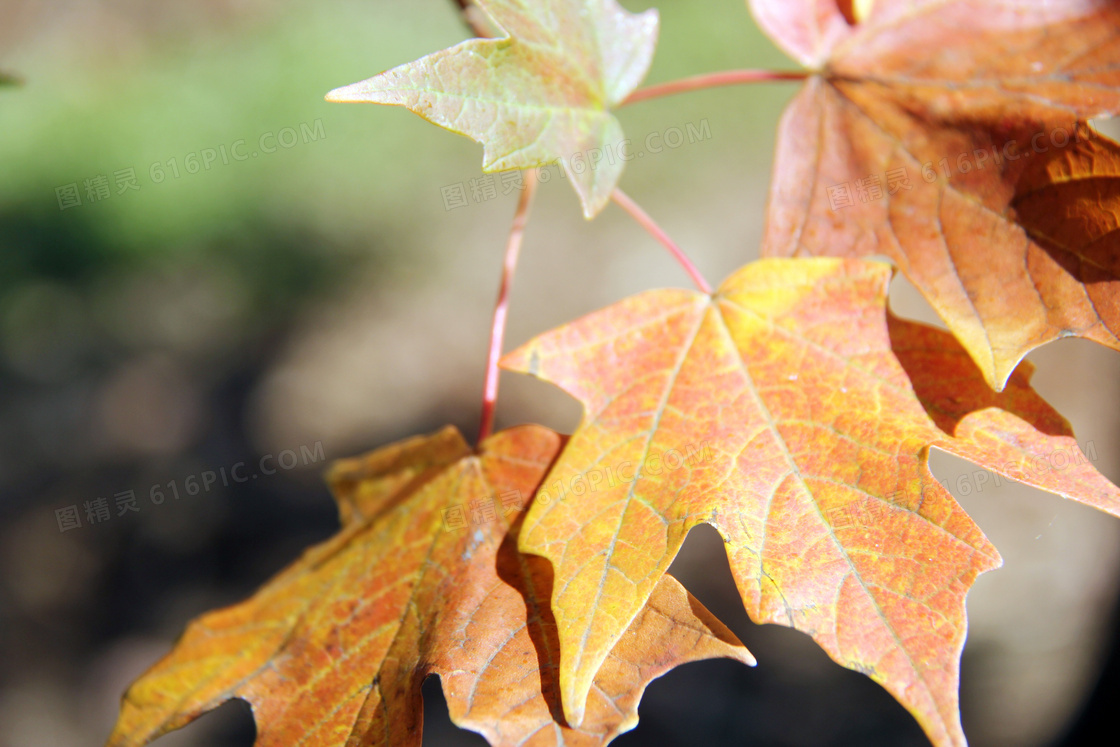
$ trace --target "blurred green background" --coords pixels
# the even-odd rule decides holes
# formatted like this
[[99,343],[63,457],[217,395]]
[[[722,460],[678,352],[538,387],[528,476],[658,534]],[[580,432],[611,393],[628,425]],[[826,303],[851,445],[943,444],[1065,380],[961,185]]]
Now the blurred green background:
[[[514,194],[474,195],[482,148],[397,109],[324,103],[324,93],[468,37],[449,0],[213,0],[155,3],[138,0],[0,0],[0,71],[22,82],[0,88],[0,741],[2,747],[86,747],[103,743],[125,686],[165,651],[193,615],[238,600],[336,526],[333,505],[318,476],[327,462],[450,423],[474,435],[489,323]],[[1052,745],[1076,724],[1112,649],[1118,561],[1117,529],[1093,513],[1023,489],[1010,487],[962,500],[1001,549],[1009,567],[983,578],[969,605],[973,623],[963,685],[966,728],[974,744]],[[743,638],[762,663],[753,671],[723,661],[686,666],[650,687],[639,728],[618,744],[919,745],[926,742],[910,717],[870,680],[835,666],[801,634],[746,621],[714,532],[697,532],[674,571]],[[628,107],[619,116],[635,142],[677,126],[712,134],[629,163],[621,185],[664,225],[713,282],[757,256],[776,121],[793,86],[774,84],[707,91]],[[553,168],[534,209],[513,299],[510,345],[634,292],[688,281],[658,246],[613,207],[586,223],[570,188]],[[659,50],[647,83],[736,67],[789,67],[788,61],[755,28],[741,0],[662,0]],[[1038,354],[1040,388],[1097,447],[1102,471],[1117,479],[1118,408],[1098,403],[1119,394],[1117,356],[1071,341]],[[498,425],[536,420],[568,432],[578,423],[579,407],[551,387],[505,376]],[[172,499],[167,484],[279,453],[317,453],[322,455],[261,479]],[[254,732],[245,707],[230,704],[158,745],[250,745]],[[428,681],[426,744],[483,744],[450,725],[435,682]],[[901,280],[893,297],[902,314],[937,321]],[[972,468],[939,456],[934,469],[949,484]],[[448,210],[443,189],[461,185],[469,204]],[[139,511],[120,513],[115,496],[135,490]],[[86,503],[108,503],[109,519],[90,522]],[[61,515],[72,506],[82,525],[62,532]]]

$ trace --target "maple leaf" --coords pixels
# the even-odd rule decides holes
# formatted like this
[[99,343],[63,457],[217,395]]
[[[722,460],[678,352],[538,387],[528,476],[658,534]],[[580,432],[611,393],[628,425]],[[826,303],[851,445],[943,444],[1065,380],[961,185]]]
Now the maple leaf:
[[[192,623],[173,651],[129,688],[109,747],[140,746],[236,696],[251,702],[258,727],[257,747],[421,744],[422,717],[421,684],[428,673],[439,673],[453,722],[481,733],[494,745],[602,745],[637,722],[637,704],[647,683],[680,663],[722,656],[754,664],[739,641],[671,577],[665,577],[598,673],[587,719],[578,731],[555,719],[561,711],[555,685],[557,661],[556,625],[547,608],[553,575],[546,560],[518,554],[515,537],[522,515],[518,502],[531,495],[563,441],[554,431],[526,425],[490,437],[475,456],[454,428],[336,463],[328,475],[340,509],[342,529],[334,538],[314,547],[244,603],[204,615]],[[477,509],[483,519],[461,529],[447,518]]]
[[1120,350],[1120,258],[1114,240],[1092,246],[1074,246],[1063,236],[1040,237],[1033,229],[1034,216],[1061,214],[1104,228],[1117,224],[1112,208],[1086,199],[1071,201],[1068,190],[1038,190],[1041,160],[1086,186],[1116,177],[1091,155],[1108,148],[1115,164],[1116,147],[1089,130],[1087,119],[1120,112],[1120,4],[1095,0],[1001,0],[876,0],[859,23],[851,23],[836,0],[748,0],[759,25],[794,58],[816,71],[789,105],[780,122],[763,256],[827,255],[849,257],[887,255],[914,283],[974,358],[991,386],[998,389],[1027,352],[1059,337],[1078,335]]
[[[712,296],[685,290],[650,290],[540,336],[503,358],[503,366],[556,384],[584,403],[582,423],[544,482],[520,534],[520,548],[551,560],[557,578],[552,604],[560,629],[562,699],[569,723],[579,723],[585,698],[599,664],[668,568],[692,526],[708,522],[722,534],[737,586],[752,620],[789,625],[810,634],[836,662],[872,676],[908,708],[937,745],[964,744],[958,713],[959,658],[966,632],[964,598],[977,575],[1001,564],[995,548],[927,468],[929,447],[936,446],[1002,474],[1120,515],[1120,492],[1095,471],[1078,449],[1067,424],[1028,387],[1029,365],[1016,373],[1003,393],[992,392],[953,335],[887,315],[888,264],[860,260],[768,259],[739,269]],[[1041,472],[1036,465],[1060,450],[1066,456],[1062,466]]]
[[354,84],[331,91],[326,99],[338,102],[367,102],[404,106],[433,123],[484,144],[483,170],[487,172],[542,166],[559,161],[580,198],[585,216],[591,219],[606,205],[623,169],[623,159],[610,158],[588,165],[593,151],[616,150],[624,140],[620,123],[609,111],[631,93],[647,74],[657,41],[658,15],[653,9],[636,16],[622,9],[615,0],[545,0],[531,4],[522,0],[477,0],[477,5],[509,35],[503,38],[470,40]]

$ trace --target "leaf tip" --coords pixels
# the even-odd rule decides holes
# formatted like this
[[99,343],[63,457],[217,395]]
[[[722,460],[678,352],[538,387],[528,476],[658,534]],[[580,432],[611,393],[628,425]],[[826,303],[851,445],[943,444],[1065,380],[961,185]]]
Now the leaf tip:
[[334,103],[381,103],[374,95],[369,79],[333,89],[325,95],[325,100]]
[[1006,387],[1009,380],[1023,358],[1021,355],[1018,360],[1003,362],[997,360],[992,370],[984,370],[985,377],[993,390],[997,393],[1002,393]]
[[353,100],[347,96],[347,91],[353,86],[343,86],[330,91],[323,97],[326,101],[334,103],[343,103]]
[[583,215],[586,221],[590,221],[596,218],[603,210],[609,202],[609,196],[605,197],[600,196],[596,197],[585,198],[580,194],[580,199]]
[[563,663],[564,655],[562,643],[561,645],[560,690],[564,719],[572,729],[580,729],[583,724],[586,714],[587,704],[595,677],[601,665],[588,667],[588,660],[581,656],[579,663],[574,665],[570,670],[565,671]]
[[499,367],[505,370],[520,373],[525,373],[536,376],[539,370],[539,355],[534,348],[523,346],[508,353],[499,360]]
[[585,713],[585,707],[581,703],[578,707],[565,701],[564,706],[564,714],[565,720],[572,729],[579,729],[582,725]]

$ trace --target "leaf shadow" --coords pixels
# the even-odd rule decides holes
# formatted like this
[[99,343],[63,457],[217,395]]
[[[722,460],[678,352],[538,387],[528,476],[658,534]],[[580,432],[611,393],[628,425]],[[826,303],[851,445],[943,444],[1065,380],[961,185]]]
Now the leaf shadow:
[[527,507],[511,525],[497,552],[496,565],[499,578],[516,590],[524,600],[527,612],[526,626],[537,656],[537,665],[541,680],[541,693],[548,706],[551,717],[557,724],[568,726],[562,708],[559,683],[559,658],[560,648],[557,625],[551,607],[551,602],[554,583],[554,572],[550,561],[543,557],[521,553],[517,546],[517,539],[526,514]]
[[948,436],[955,437],[958,426],[970,414],[989,408],[999,408],[1020,418],[1049,436],[1068,436],[1073,434],[1067,421],[1029,386],[1034,367],[1028,360],[1020,363],[1009,379],[1003,391],[997,392],[990,388],[974,361],[951,333],[923,324],[901,319],[888,312],[888,329],[892,351],[907,375],[919,401],[935,425]]
[[1018,176],[1008,215],[1024,228],[1036,246],[1046,253],[1056,266],[1086,288],[1094,310],[1112,332],[1120,331],[1120,306],[1115,303],[1115,284],[1120,282],[1120,222],[1116,219],[1120,206],[1120,144],[1091,128],[1078,123],[1071,133],[1064,128],[1054,128],[1026,155],[1035,155]]

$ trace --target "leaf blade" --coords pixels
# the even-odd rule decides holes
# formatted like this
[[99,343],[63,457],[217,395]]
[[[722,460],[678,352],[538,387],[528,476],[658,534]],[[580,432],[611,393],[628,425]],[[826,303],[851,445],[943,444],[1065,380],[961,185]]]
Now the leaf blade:
[[594,217],[606,205],[623,169],[622,161],[611,158],[591,166],[585,163],[594,149],[615,148],[623,141],[621,126],[609,111],[633,91],[648,72],[656,44],[658,21],[656,10],[631,15],[612,0],[555,0],[535,8],[514,0],[484,0],[479,4],[508,35],[502,39],[470,40],[363,81],[331,91],[326,100],[338,102],[365,102],[404,106],[433,123],[484,144],[483,171],[532,168],[559,161],[576,190],[587,218]]
[[[258,727],[257,747],[421,744],[420,684],[428,673],[440,674],[453,722],[483,733],[495,746],[520,745],[532,737],[538,743],[602,745],[637,722],[637,704],[647,683],[680,663],[721,656],[753,665],[753,659],[739,641],[672,578],[662,579],[645,613],[620,641],[596,681],[599,695],[583,728],[577,731],[555,717],[560,710],[553,683],[557,663],[546,642],[555,638],[555,622],[539,612],[548,607],[541,580],[551,582],[550,568],[516,553],[521,495],[531,494],[562,440],[546,428],[527,426],[494,435],[474,455],[454,428],[336,463],[329,476],[344,522],[338,535],[312,548],[244,603],[206,614],[191,624],[174,650],[128,689],[117,725],[107,743],[113,747],[138,747],[236,696],[250,701]],[[493,520],[450,531],[445,525],[449,501],[492,500]]]
[[[978,574],[1000,565],[998,553],[927,468],[929,447],[949,448],[1006,475],[1005,451],[1034,425],[1058,428],[1020,381],[1005,395],[993,395],[974,368],[966,370],[975,397],[958,404],[958,416],[968,427],[950,435],[936,425],[895,354],[886,309],[887,268],[871,262],[816,260],[764,260],[734,273],[712,298],[685,291],[650,291],[536,338],[504,358],[502,366],[552,382],[585,402],[585,419],[545,480],[549,500],[536,500],[521,536],[521,549],[550,559],[560,580],[552,603],[561,627],[563,698],[568,720],[576,720],[588,675],[652,583],[669,566],[691,527],[708,522],[724,537],[733,575],[751,619],[788,625],[809,633],[838,663],[870,674],[909,708],[936,744],[962,744],[955,685],[965,630],[964,595]],[[633,479],[616,486],[576,492],[577,481],[622,465]],[[1120,492],[1096,475],[1105,488],[1091,503],[1120,516]],[[949,335],[927,338],[943,359],[965,354]],[[1081,472],[1049,476],[1074,495],[1091,467]],[[993,402],[1014,412],[1021,422],[1016,432],[991,416]],[[1032,449],[1068,444],[1060,427],[1054,436],[1037,432]],[[712,460],[693,462],[679,458],[701,442],[712,450]],[[664,469],[649,457],[677,451],[676,468]],[[893,331],[906,339],[927,328],[903,326]]]
[[[1029,350],[1071,333],[1120,350],[1120,283],[1114,273],[1100,284],[1074,267],[1083,255],[1058,253],[1034,234],[1028,212],[1018,209],[1020,184],[1041,161],[1057,163],[1084,159],[1076,134],[1087,131],[1087,118],[1120,112],[1120,9],[1093,2],[1053,4],[1023,0],[995,5],[968,0],[912,3],[888,0],[876,2],[867,21],[828,37],[823,74],[810,80],[782,117],[762,256],[888,256],[911,280],[967,348],[993,388],[999,389]],[[1081,210],[1089,222],[1109,220],[1108,209],[1051,195],[1046,211]],[[836,2],[800,0],[781,12],[818,8],[828,20],[811,27],[818,36],[838,23]],[[778,41],[794,51],[802,38],[819,38],[795,23],[787,28],[772,18],[765,28]],[[774,12],[771,1],[753,0],[752,8],[761,19]],[[913,49],[929,50],[918,59]]]

